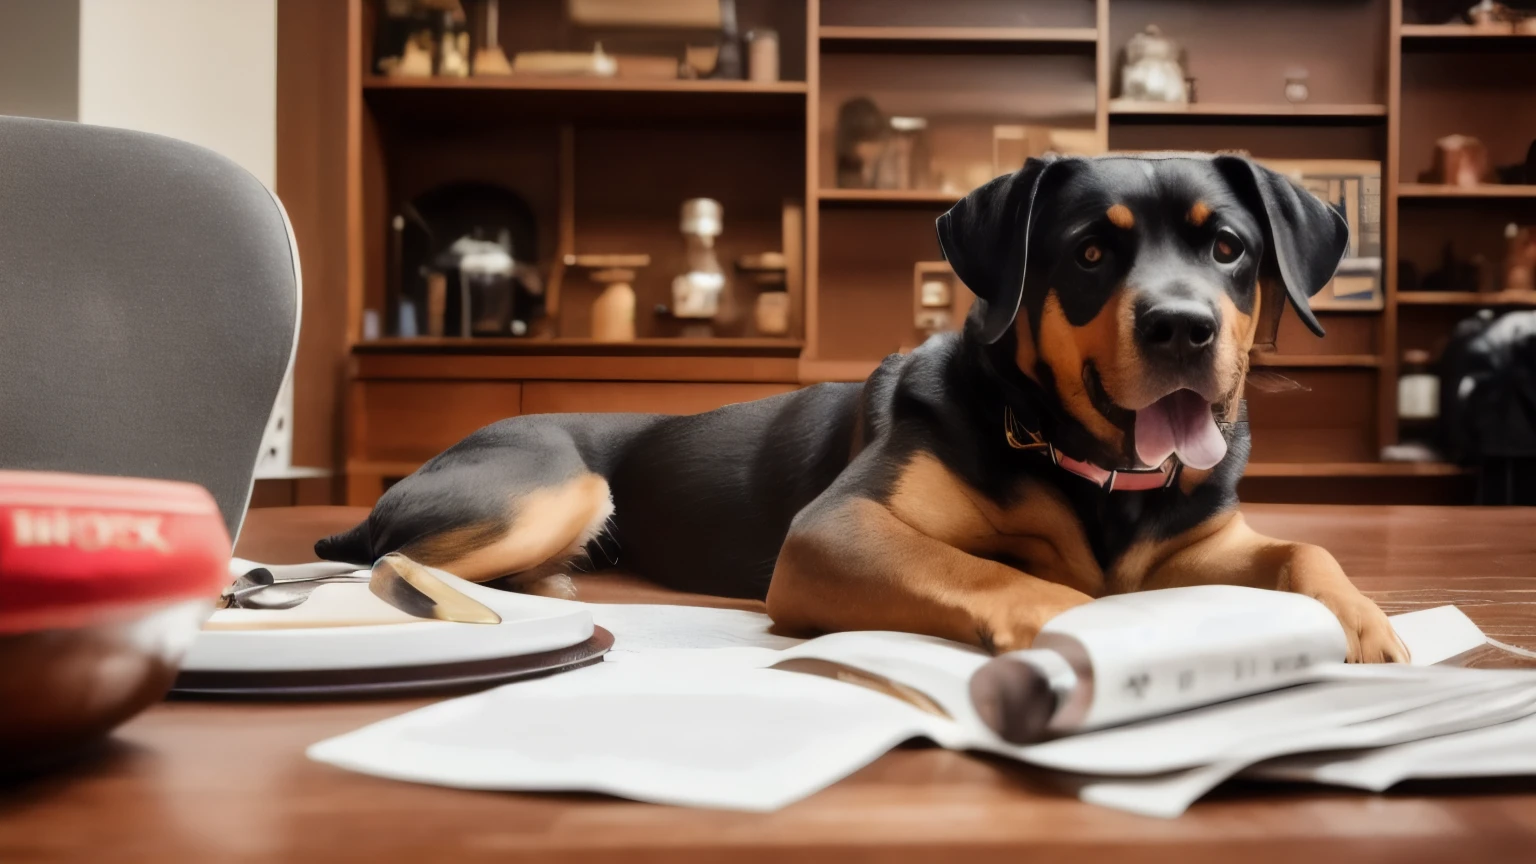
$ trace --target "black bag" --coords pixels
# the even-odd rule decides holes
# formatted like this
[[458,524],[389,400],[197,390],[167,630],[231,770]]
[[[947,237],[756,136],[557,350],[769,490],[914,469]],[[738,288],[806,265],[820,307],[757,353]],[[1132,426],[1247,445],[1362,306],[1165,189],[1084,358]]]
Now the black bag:
[[1500,317],[1486,311],[1458,323],[1441,363],[1442,449],[1457,463],[1480,467],[1478,504],[1536,504],[1536,311],[1511,312]]

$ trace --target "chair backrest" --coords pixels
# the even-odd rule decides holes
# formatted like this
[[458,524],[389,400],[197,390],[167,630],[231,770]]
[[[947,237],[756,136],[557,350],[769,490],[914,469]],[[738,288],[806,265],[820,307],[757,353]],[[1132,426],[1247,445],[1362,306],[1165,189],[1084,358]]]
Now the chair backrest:
[[285,214],[274,196],[245,169],[209,150],[174,139],[105,127],[0,116],[0,467],[186,480],[205,486],[218,502],[232,537],[237,535],[247,505],[263,432],[292,357],[297,333],[300,287],[297,254]]

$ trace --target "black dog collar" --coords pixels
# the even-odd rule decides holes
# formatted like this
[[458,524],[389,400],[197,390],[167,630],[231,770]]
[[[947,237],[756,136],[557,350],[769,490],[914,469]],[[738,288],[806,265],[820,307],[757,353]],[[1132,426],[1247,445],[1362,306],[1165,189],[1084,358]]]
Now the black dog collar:
[[1038,452],[1046,456],[1057,467],[1090,481],[1108,491],[1148,491],[1172,486],[1179,475],[1182,465],[1176,456],[1169,456],[1159,467],[1146,469],[1107,469],[1063,454],[1037,430],[1032,430],[1019,421],[1011,407],[1004,407],[1004,432],[1007,443],[1013,449]]

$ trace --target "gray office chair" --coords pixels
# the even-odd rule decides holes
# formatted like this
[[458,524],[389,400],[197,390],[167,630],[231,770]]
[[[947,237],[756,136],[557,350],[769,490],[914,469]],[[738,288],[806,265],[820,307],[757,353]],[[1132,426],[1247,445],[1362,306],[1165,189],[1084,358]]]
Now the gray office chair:
[[198,483],[214,494],[232,538],[237,535],[247,506],[264,429],[292,357],[297,334],[300,284],[297,254],[285,214],[275,197],[249,173],[222,156],[187,143],[150,134],[61,122],[0,116],[0,467],[172,479]]

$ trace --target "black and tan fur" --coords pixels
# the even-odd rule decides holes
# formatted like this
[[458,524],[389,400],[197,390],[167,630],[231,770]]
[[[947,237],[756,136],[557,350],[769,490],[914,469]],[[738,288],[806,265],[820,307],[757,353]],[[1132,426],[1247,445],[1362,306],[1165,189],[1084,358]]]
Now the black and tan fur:
[[[1270,341],[1286,301],[1319,333],[1306,301],[1331,278],[1348,238],[1339,216],[1280,176],[1239,158],[1195,156],[1038,160],[973,192],[939,220],[940,245],[958,275],[978,298],[963,333],[936,336],[910,355],[890,357],[862,384],[827,384],[694,416],[608,414],[528,416],[502,421],[474,433],[386,492],[364,524],[316,545],[322,557],[366,564],[393,550],[475,580],[503,579],[526,590],[565,594],[571,559],[584,553],[680,590],[765,599],[776,624],[791,631],[894,629],[928,633],[1002,650],[1026,647],[1051,616],[1102,594],[1202,583],[1240,584],[1306,593],[1326,603],[1344,623],[1355,661],[1406,659],[1382,612],[1355,589],[1326,550],[1256,535],[1237,512],[1236,486],[1250,449],[1241,396],[1251,350]],[[1210,471],[1185,470],[1169,489],[1110,493],[1005,440],[1004,407],[1038,419],[1039,431],[1064,452],[1105,468],[1136,467],[1135,412],[1180,387],[1208,400],[1228,442],[1227,456]],[[1187,356],[1148,349],[1147,323],[1162,304],[1195,304],[1212,323],[1208,346]]]

